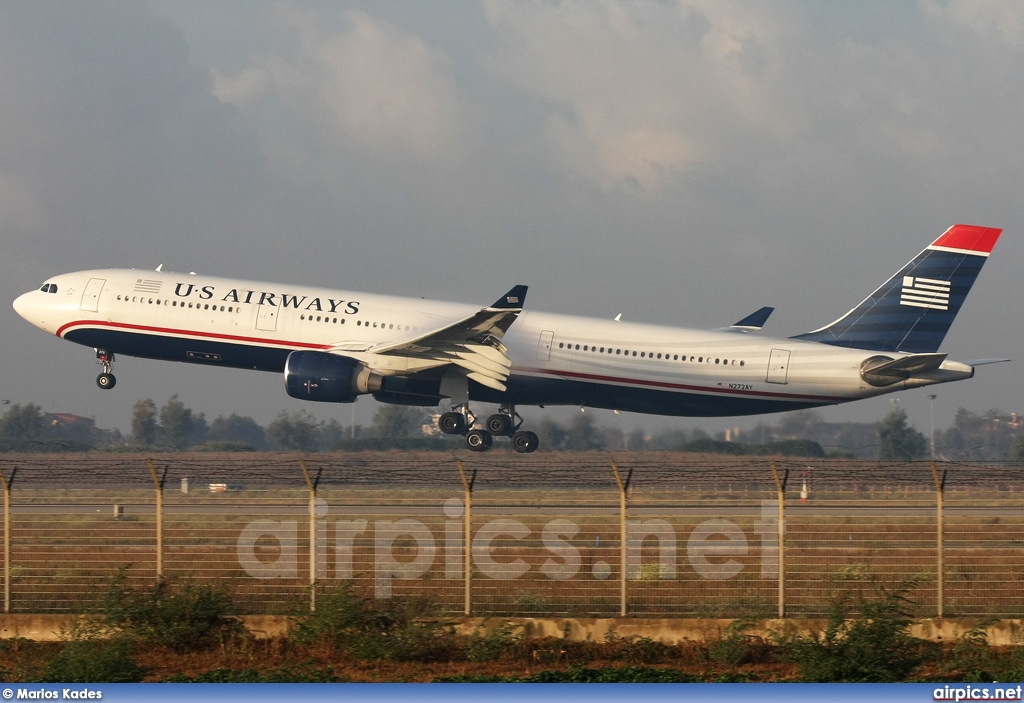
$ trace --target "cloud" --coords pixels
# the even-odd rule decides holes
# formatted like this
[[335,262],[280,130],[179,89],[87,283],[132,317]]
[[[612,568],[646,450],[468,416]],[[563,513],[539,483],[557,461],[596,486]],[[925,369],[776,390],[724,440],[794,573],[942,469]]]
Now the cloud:
[[1024,6],[1016,0],[950,0],[944,3],[937,0],[920,0],[919,4],[925,15],[938,25],[944,26],[954,35],[961,34],[965,31],[977,38],[1001,44],[1017,52],[1024,51]]
[[256,56],[252,65],[230,76],[214,71],[214,94],[252,115],[266,109],[265,101],[271,100],[287,119],[301,118],[301,128],[323,129],[346,144],[354,144],[393,155],[409,155],[430,159],[449,155],[458,150],[467,105],[457,86],[448,54],[417,36],[359,10],[346,10],[341,17],[342,28],[336,32],[321,28],[322,20],[316,14],[286,6],[278,8],[273,19],[286,39],[275,53]]
[[680,176],[699,170],[739,136],[783,141],[801,125],[800,113],[776,87],[784,65],[785,47],[797,18],[783,6],[756,3],[695,1],[671,4],[638,0],[627,2],[586,2],[576,0],[554,3],[485,0],[484,6],[497,43],[489,64],[494,75],[546,108],[545,133],[561,168],[595,183],[604,190],[624,189],[656,194]]

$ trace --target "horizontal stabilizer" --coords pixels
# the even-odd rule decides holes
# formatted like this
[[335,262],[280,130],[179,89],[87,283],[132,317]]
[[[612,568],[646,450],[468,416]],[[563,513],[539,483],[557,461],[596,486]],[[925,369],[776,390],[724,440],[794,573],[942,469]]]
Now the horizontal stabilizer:
[[861,377],[870,384],[877,387],[887,386],[923,373],[938,370],[948,355],[944,353],[924,353],[910,355],[894,359],[884,356],[874,356],[864,361],[861,366]]
[[1011,359],[1005,358],[992,358],[988,359],[974,359],[963,362],[972,367],[977,366],[999,363],[1003,363],[1011,361]]
[[744,333],[757,331],[761,329],[774,310],[774,307],[763,307],[758,310],[730,326],[722,329],[728,331],[744,332]]

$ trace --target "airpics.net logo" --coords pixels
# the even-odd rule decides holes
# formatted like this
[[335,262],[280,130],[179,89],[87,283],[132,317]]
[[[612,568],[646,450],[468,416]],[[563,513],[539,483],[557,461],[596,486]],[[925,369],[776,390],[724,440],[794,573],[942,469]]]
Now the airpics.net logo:
[[[376,599],[391,599],[393,581],[433,578],[462,579],[465,559],[463,501],[453,497],[441,504],[442,524],[434,529],[412,516],[400,519],[331,519],[329,503],[319,498],[316,508],[315,566],[317,579],[352,579],[358,571],[372,572]],[[706,519],[690,529],[661,518],[629,519],[626,526],[626,577],[631,580],[668,580],[684,578],[687,564],[697,576],[709,580],[730,580],[750,568],[757,569],[761,579],[777,579],[779,565],[777,503],[766,500],[749,536],[736,522],[722,518]],[[550,580],[609,579],[619,559],[618,548],[569,519],[556,518],[532,527],[512,517],[499,517],[474,526],[469,548],[474,571],[491,580],[515,580],[537,572]],[[249,523],[238,536],[236,552],[240,567],[253,579],[294,579],[299,577],[299,541],[307,529],[298,522],[261,519]],[[603,548],[604,559],[583,558],[596,547]],[[525,560],[527,553],[537,556],[536,544],[543,548],[539,559]]]
[[903,280],[900,303],[902,305],[929,309],[948,310],[951,282],[921,277],[905,276]]

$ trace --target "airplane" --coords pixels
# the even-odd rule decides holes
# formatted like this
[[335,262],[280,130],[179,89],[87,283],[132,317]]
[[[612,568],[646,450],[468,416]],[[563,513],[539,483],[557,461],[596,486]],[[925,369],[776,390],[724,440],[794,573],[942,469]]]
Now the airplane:
[[[972,378],[976,366],[1006,359],[983,359],[965,363],[951,360],[938,349],[1002,230],[958,223],[946,231],[881,286],[834,323],[785,339],[757,335],[773,308],[764,308],[731,326],[714,330],[701,330],[547,313],[523,309],[528,287],[519,284],[485,308],[438,301],[166,272],[129,269],[88,270],[58,275],[14,300],[14,310],[33,325],[64,339],[92,348],[102,369],[96,384],[107,391],[116,385],[111,369],[117,355],[282,373],[289,396],[312,401],[349,403],[368,393],[381,402],[429,407],[448,401],[452,406],[437,421],[442,432],[463,436],[469,450],[486,451],[496,437],[510,437],[513,450],[527,454],[539,448],[537,433],[524,429],[517,405],[572,405],[669,416],[736,416],[790,411],[849,402],[907,389]],[[497,404],[499,409],[478,425],[470,401]]]

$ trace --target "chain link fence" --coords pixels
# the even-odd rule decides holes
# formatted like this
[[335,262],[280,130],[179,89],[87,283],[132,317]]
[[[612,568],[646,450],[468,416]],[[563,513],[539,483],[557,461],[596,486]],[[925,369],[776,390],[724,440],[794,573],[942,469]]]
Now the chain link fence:
[[0,459],[3,488],[4,610],[13,613],[76,613],[96,608],[118,574],[130,586],[152,586],[158,579],[216,585],[228,592],[240,614],[287,614],[314,607],[316,591],[348,581],[368,599],[421,599],[440,615],[468,614],[484,616],[819,617],[839,594],[912,582],[918,615],[1024,617],[1024,466],[1003,464],[887,463],[846,460],[792,460],[660,453],[556,453],[528,457],[492,454],[386,453],[316,455],[214,454],[11,456]]

